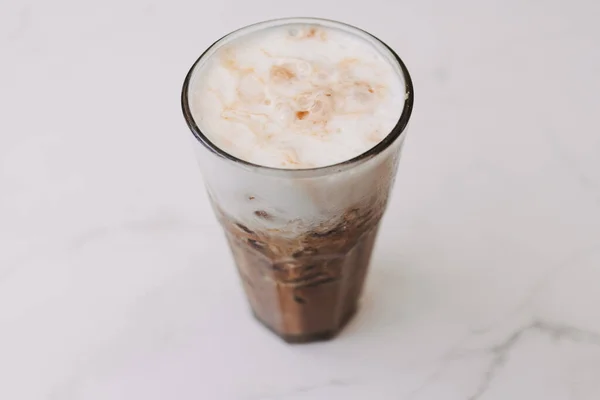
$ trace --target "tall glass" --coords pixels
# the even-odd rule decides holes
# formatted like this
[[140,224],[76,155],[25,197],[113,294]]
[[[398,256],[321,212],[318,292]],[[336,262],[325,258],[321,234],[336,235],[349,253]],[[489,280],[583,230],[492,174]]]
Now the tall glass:
[[[396,172],[405,130],[413,106],[413,89],[409,73],[400,58],[385,44],[373,36],[357,28],[334,21],[309,18],[291,18],[264,22],[243,28],[220,39],[204,52],[192,67],[185,80],[182,95],[183,112],[187,123],[195,137],[195,149],[212,206],[225,232],[248,299],[255,317],[268,328],[288,342],[305,342],[328,339],[336,335],[356,312],[381,218],[385,210]],[[372,43],[391,63],[405,82],[406,100],[396,127],[375,147],[352,159],[327,167],[290,170],[257,165],[237,158],[215,146],[199,128],[193,118],[190,108],[191,93],[196,71],[223,45],[238,37],[270,27],[295,23],[315,24],[340,29],[359,36]]]

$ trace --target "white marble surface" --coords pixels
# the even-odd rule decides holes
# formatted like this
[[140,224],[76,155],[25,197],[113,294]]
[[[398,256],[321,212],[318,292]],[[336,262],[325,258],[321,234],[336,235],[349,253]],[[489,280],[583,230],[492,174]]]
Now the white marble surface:
[[[0,7],[0,395],[1,400],[198,399],[271,400],[329,399],[436,400],[598,400],[600,396],[600,91],[599,2],[589,1],[348,1],[336,7],[332,1],[279,2],[274,0],[176,1],[1,0]],[[394,194],[378,244],[361,312],[339,338],[327,343],[289,347],[251,320],[221,231],[211,214],[179,107],[180,86],[187,69],[203,49],[223,33],[250,22],[285,15],[317,15],[343,20],[370,30],[396,48],[412,72],[416,90],[415,109]]]

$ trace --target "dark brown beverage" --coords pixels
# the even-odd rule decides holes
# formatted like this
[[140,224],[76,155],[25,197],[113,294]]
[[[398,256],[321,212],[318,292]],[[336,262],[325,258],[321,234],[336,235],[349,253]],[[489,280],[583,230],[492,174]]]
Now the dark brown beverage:
[[361,212],[353,208],[332,224],[326,224],[297,238],[289,239],[270,233],[255,231],[221,214],[221,219],[251,306],[257,319],[287,342],[296,343],[328,339],[336,335],[355,313],[365,279],[382,211],[382,207]]

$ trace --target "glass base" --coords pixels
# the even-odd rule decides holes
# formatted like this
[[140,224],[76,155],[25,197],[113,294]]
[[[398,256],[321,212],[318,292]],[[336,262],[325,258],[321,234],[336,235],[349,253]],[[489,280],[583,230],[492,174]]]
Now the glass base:
[[253,316],[259,323],[284,341],[291,344],[303,344],[330,340],[336,337],[354,317],[357,311],[357,307],[354,307],[343,319],[340,325],[337,329],[311,333],[307,334],[283,334],[277,331],[272,327],[268,325],[265,321],[261,320],[255,312],[252,312]]

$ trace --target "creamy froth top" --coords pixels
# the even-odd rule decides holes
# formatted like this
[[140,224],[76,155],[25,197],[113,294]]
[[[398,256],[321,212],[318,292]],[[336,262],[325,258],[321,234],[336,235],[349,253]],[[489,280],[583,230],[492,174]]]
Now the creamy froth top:
[[314,24],[300,24],[294,23],[260,30],[236,37],[219,47],[196,67],[189,88],[190,107],[194,120],[204,135],[219,148],[236,157],[260,165],[279,168],[296,169],[321,167],[338,163],[355,157],[371,149],[390,133],[400,118],[404,105],[406,93],[402,75],[382,46],[377,47],[374,41],[345,30]]

